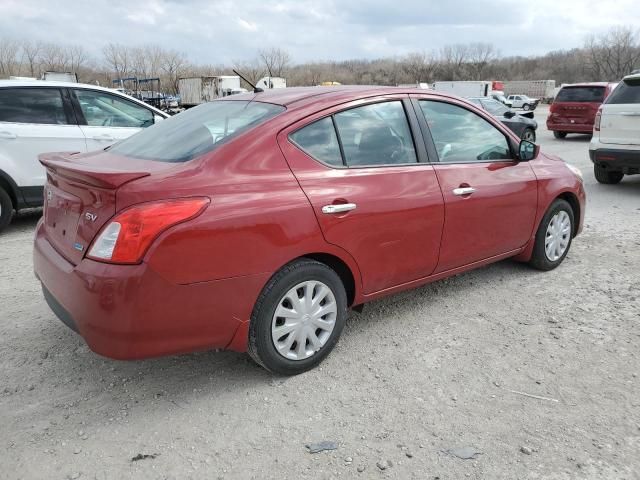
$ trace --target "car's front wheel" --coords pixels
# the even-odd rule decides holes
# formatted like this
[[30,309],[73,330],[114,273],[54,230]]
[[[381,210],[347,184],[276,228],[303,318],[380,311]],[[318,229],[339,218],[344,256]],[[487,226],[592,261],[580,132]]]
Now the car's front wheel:
[[596,164],[594,164],[594,175],[597,181],[602,184],[617,184],[622,180],[624,176],[623,172],[607,170]]
[[336,272],[324,264],[310,259],[300,259],[284,267],[271,278],[259,296],[252,314],[249,332],[248,352],[256,362],[272,372],[284,375],[295,375],[306,371],[318,365],[331,351],[337,342],[346,322],[347,312],[347,295],[343,284]]
[[537,269],[545,271],[551,270],[557,267],[565,258],[570,248],[574,230],[574,215],[572,207],[566,200],[560,199],[556,199],[551,205],[545,214],[541,222],[536,233],[534,248],[530,264]]
[[521,139],[525,140],[530,142],[535,143],[536,139],[536,135],[535,131],[531,128],[527,128],[522,132]]
[[9,225],[12,217],[13,207],[10,196],[8,194],[1,186],[0,188],[0,231],[2,231],[5,227]]
[[530,105],[528,104],[524,104],[523,106],[523,110],[528,111],[530,110]]

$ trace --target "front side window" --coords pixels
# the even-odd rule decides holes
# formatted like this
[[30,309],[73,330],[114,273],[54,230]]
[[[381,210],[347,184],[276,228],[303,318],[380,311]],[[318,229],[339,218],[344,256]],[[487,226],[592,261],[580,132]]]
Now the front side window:
[[451,104],[443,102],[421,100],[419,104],[426,119],[441,162],[453,163],[474,161],[483,162],[512,159],[510,148],[506,136],[499,130],[484,119],[467,109]]
[[336,125],[344,153],[346,165],[350,167],[387,165],[417,163],[417,157],[409,125],[404,108],[401,101],[391,101],[354,108],[340,112],[334,115]]
[[67,118],[64,110],[62,97],[59,89],[55,88],[4,88],[0,90],[0,122],[5,122],[35,124],[64,125],[68,124]]
[[88,90],[75,90],[75,94],[77,98],[88,126],[120,127],[127,127],[142,128],[150,126],[154,123],[154,116],[152,111],[142,106],[108,93]]
[[195,107],[159,123],[114,145],[110,150],[121,155],[164,162],[184,162],[211,151],[227,141],[257,126],[285,110],[282,106],[254,101],[214,101]]
[[291,134],[290,139],[300,148],[312,157],[331,166],[338,167],[344,166],[333,122],[331,117],[327,117],[310,124]]

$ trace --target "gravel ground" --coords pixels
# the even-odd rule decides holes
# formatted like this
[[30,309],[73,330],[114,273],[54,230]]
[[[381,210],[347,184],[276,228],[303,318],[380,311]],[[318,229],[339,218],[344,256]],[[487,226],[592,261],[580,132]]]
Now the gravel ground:
[[[589,197],[585,229],[560,268],[544,274],[510,260],[367,305],[362,314],[352,312],[338,347],[319,369],[294,378],[274,377],[252,364],[244,354],[210,352],[137,362],[117,362],[98,357],[48,310],[32,272],[31,243],[38,212],[21,215],[0,239],[0,478],[16,479],[115,478],[187,479],[243,478],[552,479],[640,479],[640,297],[640,177],[627,177],[619,186],[596,185],[588,158],[588,138],[582,135],[556,141],[540,122],[539,138],[543,148],[582,168]],[[336,442],[338,449],[310,455],[304,445],[325,440]],[[478,454],[472,459],[456,458],[448,450],[472,446]],[[536,113],[543,120],[546,109]]]

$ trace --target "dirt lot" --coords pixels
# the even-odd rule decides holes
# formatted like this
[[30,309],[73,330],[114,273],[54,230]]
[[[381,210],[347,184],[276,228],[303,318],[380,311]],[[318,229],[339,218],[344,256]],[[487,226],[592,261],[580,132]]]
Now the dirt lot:
[[[37,213],[21,216],[0,238],[0,478],[49,479],[186,478],[248,478],[547,479],[640,479],[640,259],[640,177],[628,177],[618,186],[596,185],[588,158],[588,138],[580,135],[556,141],[544,127],[541,110],[539,137],[543,148],[582,168],[589,197],[585,229],[561,267],[547,274],[507,261],[366,306],[363,314],[352,312],[340,343],[321,368],[294,378],[275,378],[253,364],[246,356],[227,352],[211,352],[140,362],[115,362],[97,356],[48,310],[32,272],[31,245]],[[337,450],[308,454],[305,443],[334,440]],[[462,460],[444,451],[469,446],[480,452],[475,459]],[[132,461],[138,454],[155,456]]]

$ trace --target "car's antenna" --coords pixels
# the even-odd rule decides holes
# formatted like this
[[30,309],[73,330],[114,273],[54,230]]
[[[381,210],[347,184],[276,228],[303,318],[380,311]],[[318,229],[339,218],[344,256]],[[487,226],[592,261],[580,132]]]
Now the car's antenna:
[[232,71],[248,84],[253,88],[253,92],[255,93],[259,93],[265,91],[261,88],[259,88],[257,87],[244,77],[244,76],[234,69]]

